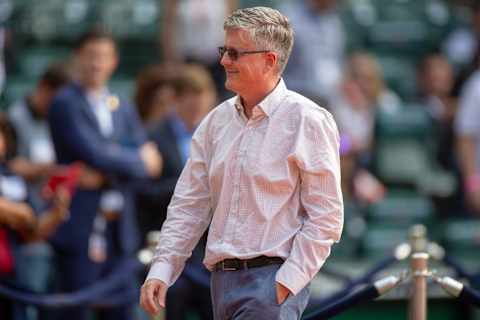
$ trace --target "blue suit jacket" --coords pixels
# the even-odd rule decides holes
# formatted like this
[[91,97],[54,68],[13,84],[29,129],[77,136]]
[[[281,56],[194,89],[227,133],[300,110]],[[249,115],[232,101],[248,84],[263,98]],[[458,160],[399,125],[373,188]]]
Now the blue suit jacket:
[[[85,91],[77,84],[73,83],[61,89],[55,98],[49,110],[48,119],[58,163],[63,164],[69,164],[76,161],[81,161],[103,173],[114,188],[122,192],[125,200],[125,205],[118,224],[119,229],[117,233],[119,247],[123,253],[130,253],[138,247],[138,239],[135,218],[132,183],[136,180],[146,178],[147,174],[143,163],[139,156],[138,147],[145,142],[146,136],[135,111],[122,101],[116,110],[112,112],[114,132],[112,136],[107,138],[102,135],[96,118],[86,98]],[[51,240],[57,251],[74,252],[86,252],[94,218],[97,212],[102,190],[77,190],[72,200],[70,211],[70,219],[62,224]]]
[[163,167],[161,175],[155,179],[151,179],[139,187],[139,191],[137,197],[138,213],[140,229],[143,236],[152,230],[160,230],[163,223],[166,218],[167,209],[174,191],[177,181],[183,169],[183,165],[176,136],[174,132],[172,121],[168,117],[161,121],[151,128],[149,132],[149,140],[154,142],[162,155],[163,163]]

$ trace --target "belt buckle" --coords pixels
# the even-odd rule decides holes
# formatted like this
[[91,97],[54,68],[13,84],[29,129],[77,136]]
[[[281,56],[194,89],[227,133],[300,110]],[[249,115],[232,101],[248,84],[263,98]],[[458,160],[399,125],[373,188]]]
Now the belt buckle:
[[222,270],[225,271],[234,271],[238,270],[236,268],[226,267],[225,266],[225,260],[223,260],[222,263]]

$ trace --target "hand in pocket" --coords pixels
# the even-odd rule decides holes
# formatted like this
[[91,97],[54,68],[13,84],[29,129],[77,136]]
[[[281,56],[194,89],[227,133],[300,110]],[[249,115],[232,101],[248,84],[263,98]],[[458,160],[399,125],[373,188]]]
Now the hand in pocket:
[[277,303],[280,305],[284,303],[290,294],[290,290],[278,282],[276,282],[276,289]]

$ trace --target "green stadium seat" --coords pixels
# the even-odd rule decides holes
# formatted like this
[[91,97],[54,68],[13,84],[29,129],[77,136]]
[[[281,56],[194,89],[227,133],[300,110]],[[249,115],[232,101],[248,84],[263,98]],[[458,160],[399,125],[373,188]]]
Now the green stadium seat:
[[388,85],[406,101],[411,101],[415,98],[416,90],[416,80],[415,67],[426,54],[439,50],[445,36],[458,25],[457,13],[448,0],[405,0],[397,1],[375,0],[344,0],[342,8],[342,19],[347,30],[347,47],[349,52],[357,50],[365,50],[377,56],[384,71],[384,77]]
[[417,93],[416,80],[416,63],[409,59],[393,55],[389,55],[375,54],[376,57],[383,71],[383,75],[388,87],[395,91],[404,101],[412,101]]
[[480,221],[477,219],[453,219],[446,222],[444,226],[444,235],[443,242],[448,253],[458,258],[463,258],[471,260],[478,260],[480,257]]
[[429,118],[425,110],[422,106],[413,105],[411,106],[406,106],[399,111],[394,113],[384,112],[378,112],[376,124],[375,137],[374,171],[381,180],[390,185],[394,184],[407,185],[411,187],[416,186],[418,178],[431,166],[431,158],[432,148],[429,144],[429,140],[432,130]]
[[411,140],[398,140],[396,141],[382,141],[377,143],[375,159],[375,172],[380,179],[385,183],[389,185],[393,185],[398,184],[413,187],[417,185],[418,178],[428,169],[429,164],[428,155],[423,146],[415,141]]
[[406,105],[398,112],[385,112],[379,111],[377,115],[376,129],[377,139],[402,139],[406,138],[425,139],[430,135],[432,131],[431,122],[424,106],[420,105]]
[[44,0],[40,1],[30,0],[22,0],[21,5],[18,5],[14,16],[15,24],[19,28],[14,28],[15,33],[22,38],[33,41],[54,43],[63,42],[73,42],[78,36],[86,31],[94,21],[94,0]]
[[69,57],[70,49],[63,47],[53,47],[39,46],[37,47],[33,47],[26,49],[19,55],[18,60],[18,64],[19,68],[18,72],[20,76],[25,77],[34,78],[38,78],[46,69],[51,63],[61,61],[66,59]]
[[140,70],[147,65],[158,63],[160,56],[159,52],[153,43],[131,43],[129,41],[125,42],[119,42],[120,59],[118,73],[130,77],[135,77]]
[[278,1],[270,0],[240,0],[239,3],[239,7],[244,8],[258,6],[263,6],[272,7],[274,8],[279,6],[284,0],[276,0]]
[[30,78],[18,77],[9,77],[7,83],[5,90],[5,97],[6,107],[13,103],[22,98],[32,90],[36,84],[36,81]]
[[378,0],[348,0],[345,5],[350,8],[353,22],[367,31],[365,46],[376,51],[383,51],[390,55],[417,58],[426,52],[436,49],[445,34],[450,30],[453,20],[451,9],[447,1],[413,0],[392,1]]
[[363,239],[361,244],[363,257],[374,259],[380,259],[392,254],[396,246],[408,240],[408,232],[409,228],[408,226],[388,224],[374,223],[368,223],[368,231]]
[[427,197],[423,196],[411,191],[401,190],[390,190],[383,200],[370,206],[368,210],[368,222],[376,222],[381,221],[384,223],[389,223],[395,225],[400,225],[407,226],[419,223],[426,224],[430,223],[433,217],[434,208],[431,200]]
[[381,180],[389,186],[400,186],[413,188],[422,194],[439,197],[449,197],[455,192],[458,183],[454,174],[441,168],[434,158],[434,152],[436,144],[432,123],[424,107],[420,105],[410,105],[404,107],[400,112],[392,114],[383,112],[378,114],[376,126],[376,139],[374,161],[374,171]]
[[111,31],[118,40],[122,41],[126,40],[145,41],[154,41],[158,38],[159,22],[161,15],[161,8],[158,0],[105,0],[98,4],[98,13],[99,23],[103,25]]
[[359,254],[360,250],[361,240],[364,236],[366,231],[366,224],[364,216],[365,216],[364,211],[357,205],[354,202],[344,199],[344,227],[341,241],[337,244],[335,244],[332,250],[332,256],[336,259],[349,259],[356,258]]

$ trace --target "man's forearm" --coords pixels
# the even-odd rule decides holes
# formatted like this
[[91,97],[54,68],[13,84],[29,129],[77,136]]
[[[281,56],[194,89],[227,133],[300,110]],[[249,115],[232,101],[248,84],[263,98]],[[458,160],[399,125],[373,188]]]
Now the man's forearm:
[[459,158],[460,167],[462,174],[465,178],[472,176],[477,173],[476,163],[475,146],[475,142],[473,137],[469,136],[460,136],[457,141],[457,147]]

